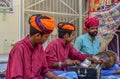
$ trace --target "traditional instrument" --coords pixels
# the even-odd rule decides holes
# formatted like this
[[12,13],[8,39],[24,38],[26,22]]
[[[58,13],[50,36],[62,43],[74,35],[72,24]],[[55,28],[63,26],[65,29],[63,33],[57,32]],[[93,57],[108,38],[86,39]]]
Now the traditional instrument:
[[88,59],[90,58],[85,59],[80,65],[81,66],[75,66],[69,67],[69,71],[74,71],[78,74],[78,78],[81,79],[100,79],[100,72],[102,68],[110,68],[111,67],[116,63],[117,59],[116,53],[112,51],[103,51],[105,52],[100,52],[100,53],[91,57],[89,57],[93,60],[99,60],[97,61],[102,60],[105,62],[101,63],[103,64],[99,63],[92,62]]
[[[115,52],[111,51],[103,51],[105,52],[101,52],[98,54],[94,56],[98,57],[98,59],[101,59],[105,62],[102,64],[102,68],[109,68],[113,66],[117,61],[117,57]],[[93,55],[93,60],[95,58]]]

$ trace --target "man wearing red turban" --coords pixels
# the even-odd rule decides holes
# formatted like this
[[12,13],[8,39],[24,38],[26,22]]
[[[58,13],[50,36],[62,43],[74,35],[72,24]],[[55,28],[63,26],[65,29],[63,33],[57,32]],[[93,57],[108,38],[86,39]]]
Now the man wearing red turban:
[[75,42],[75,48],[79,51],[86,54],[98,54],[100,51],[100,41],[98,37],[96,37],[96,36],[98,32],[99,20],[97,18],[93,17],[91,18],[87,18],[85,21],[85,31],[88,32],[78,37]]
[[[82,54],[75,49],[71,43],[74,38],[75,27],[76,26],[72,24],[67,22],[62,22],[58,24],[58,38],[54,40],[50,43],[48,45],[45,50],[46,54],[46,58],[48,63],[48,65],[52,72],[57,75],[60,75],[67,78],[68,79],[78,79],[77,74],[74,72],[67,72],[67,66],[75,65],[79,65],[81,63],[79,62],[85,60],[85,58],[89,55],[85,54]],[[72,59],[70,60],[72,61],[67,61],[68,58]]]
[[9,57],[7,68],[6,75],[6,79],[45,79],[45,77],[43,76],[45,76],[51,79],[63,79],[65,78],[58,77],[53,74],[49,71],[48,66],[46,60],[46,56],[43,50],[42,44],[46,41],[50,33],[54,30],[55,24],[55,20],[51,17],[47,15],[40,14],[36,14],[36,15],[31,16],[29,20],[30,27],[30,31],[29,35],[28,35],[23,39],[22,40],[17,42],[14,46],[10,52]]

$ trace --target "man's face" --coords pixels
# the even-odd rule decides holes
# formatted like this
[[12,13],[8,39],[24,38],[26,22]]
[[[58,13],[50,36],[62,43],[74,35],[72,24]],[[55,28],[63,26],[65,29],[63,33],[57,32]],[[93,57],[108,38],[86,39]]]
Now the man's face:
[[72,35],[67,34],[66,43],[71,43],[73,40],[75,36],[75,32],[74,31],[70,34]]
[[87,30],[88,34],[93,37],[95,37],[97,35],[98,31],[98,27],[96,27],[92,26],[94,27],[89,27]]
[[36,43],[42,44],[48,39],[49,35],[50,34],[45,34],[41,36],[39,33],[38,39],[37,37]]

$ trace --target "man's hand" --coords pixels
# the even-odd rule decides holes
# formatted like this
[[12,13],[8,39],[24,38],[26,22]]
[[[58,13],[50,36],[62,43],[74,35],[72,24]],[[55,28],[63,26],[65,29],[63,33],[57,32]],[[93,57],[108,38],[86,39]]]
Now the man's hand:
[[66,62],[67,66],[69,66],[80,65],[80,61],[76,60],[70,60],[72,61],[68,61]]
[[93,54],[88,54],[88,57],[91,58],[92,58]]
[[98,64],[102,64],[104,62],[101,60],[94,60],[94,63]]
[[101,64],[105,62],[103,59],[98,60],[91,58],[87,58],[88,60],[92,62],[97,64]]

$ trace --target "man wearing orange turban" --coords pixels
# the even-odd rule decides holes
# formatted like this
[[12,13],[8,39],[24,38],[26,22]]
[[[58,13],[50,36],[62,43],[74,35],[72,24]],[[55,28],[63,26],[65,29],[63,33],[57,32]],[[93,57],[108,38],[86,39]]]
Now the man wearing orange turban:
[[47,39],[50,33],[54,30],[55,24],[55,22],[53,18],[47,15],[40,14],[36,14],[36,15],[31,16],[29,20],[30,27],[30,31],[29,35],[28,35],[22,40],[17,42],[14,46],[10,52],[9,57],[7,68],[6,75],[6,79],[45,79],[45,77],[43,76],[45,76],[51,79],[63,79],[65,78],[58,77],[53,74],[49,71],[48,66],[46,60],[46,58],[42,45]]
[[79,51],[86,54],[98,54],[100,51],[100,41],[98,37],[96,37],[96,36],[98,32],[99,20],[97,18],[93,17],[89,18],[88,17],[85,21],[85,31],[88,32],[78,37],[75,42],[75,48]]
[[46,34],[49,34],[54,30],[55,22],[53,18],[49,16],[41,14],[36,14],[38,15],[33,15],[29,20],[29,24],[34,28],[37,30]]
[[[48,63],[48,65],[50,69],[54,74],[62,76],[67,78],[68,79],[78,79],[77,74],[74,72],[67,72],[67,66],[75,65],[79,65],[81,60],[82,61],[89,55],[85,54],[82,54],[75,49],[71,43],[74,38],[75,27],[76,26],[72,24],[67,22],[62,22],[58,24],[58,38],[54,40],[50,43],[48,45],[45,50],[46,54],[46,58]],[[68,58],[72,59],[70,60],[72,61],[67,61]]]

